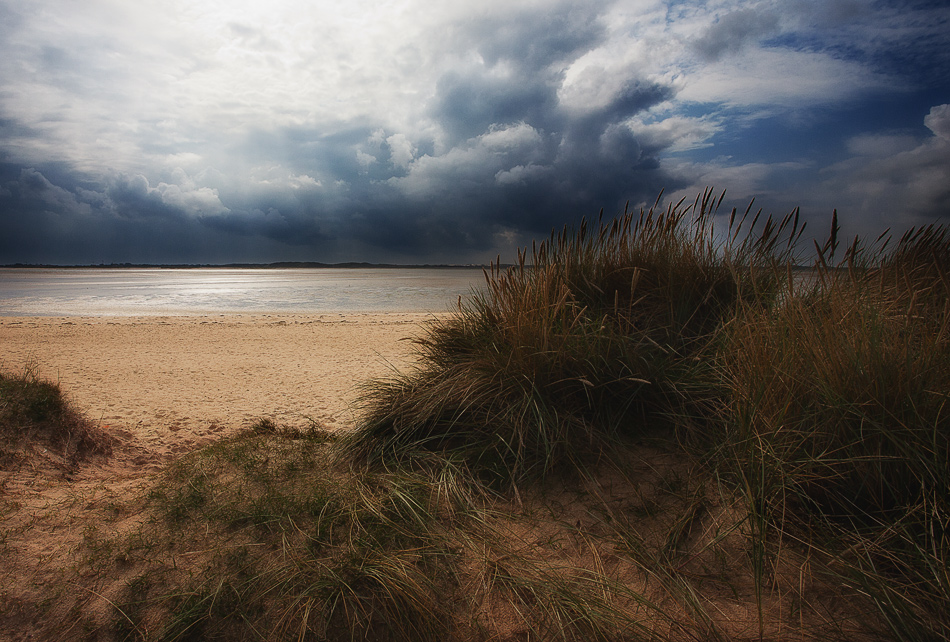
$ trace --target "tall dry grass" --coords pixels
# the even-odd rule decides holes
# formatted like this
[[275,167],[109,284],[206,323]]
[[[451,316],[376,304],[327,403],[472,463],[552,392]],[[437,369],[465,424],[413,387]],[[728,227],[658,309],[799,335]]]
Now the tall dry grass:
[[743,306],[766,306],[779,295],[784,274],[777,268],[789,259],[801,230],[796,213],[756,228],[758,215],[731,216],[729,238],[717,239],[712,224],[719,201],[709,189],[692,203],[625,213],[614,221],[564,230],[519,255],[515,268],[494,267],[486,274],[488,289],[462,304],[454,317],[433,324],[418,342],[420,365],[413,373],[373,383],[365,396],[367,418],[350,443],[354,452],[371,460],[398,458],[419,448],[448,449],[469,461],[474,468],[509,481],[539,477],[561,464],[597,451],[617,435],[647,432],[676,420],[683,413],[708,344],[719,327]]
[[950,633],[950,413],[950,279],[950,245],[944,229],[930,227],[907,233],[890,252],[883,244],[867,249],[855,241],[839,264],[829,265],[830,245],[819,255],[814,284],[770,309],[744,310],[724,333],[719,358],[724,389],[718,411],[725,417],[714,436],[716,461],[747,494],[763,537],[784,535],[820,548],[834,559],[834,572],[858,590],[872,596],[892,633],[900,639],[940,639]]
[[432,325],[419,343],[420,366],[412,372],[373,384],[366,399],[366,420],[349,442],[350,451],[371,465],[407,463],[420,453],[435,451],[466,461],[471,469],[506,483],[532,483],[557,469],[577,467],[629,436],[670,433],[720,481],[744,498],[749,549],[760,610],[783,547],[804,548],[820,558],[826,572],[875,604],[881,627],[900,639],[939,640],[950,634],[950,539],[950,458],[948,316],[950,312],[950,241],[944,228],[932,227],[909,231],[891,248],[886,237],[867,247],[858,238],[840,254],[836,215],[826,244],[814,247],[812,270],[797,267],[804,256],[797,211],[777,221],[733,212],[724,232],[713,227],[718,202],[709,190],[690,204],[625,214],[614,221],[565,230],[520,255],[515,268],[490,270],[487,290],[461,305],[456,316]]

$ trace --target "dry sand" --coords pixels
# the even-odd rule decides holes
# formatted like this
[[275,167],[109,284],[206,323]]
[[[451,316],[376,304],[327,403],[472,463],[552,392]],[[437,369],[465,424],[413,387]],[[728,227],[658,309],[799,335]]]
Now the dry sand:
[[419,334],[420,324],[434,315],[403,313],[382,314],[242,315],[139,317],[0,317],[0,369],[16,372],[33,362],[43,377],[58,382],[63,390],[90,418],[155,455],[171,455],[191,450],[265,417],[289,426],[308,426],[311,419],[327,429],[338,430],[354,423],[353,403],[361,383],[407,365],[411,360],[411,342],[405,339]]

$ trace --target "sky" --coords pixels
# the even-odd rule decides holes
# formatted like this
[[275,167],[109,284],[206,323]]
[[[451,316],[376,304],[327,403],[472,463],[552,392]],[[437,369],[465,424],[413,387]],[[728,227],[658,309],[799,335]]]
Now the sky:
[[201,263],[297,261],[407,263],[481,263],[514,260],[516,250],[568,223],[652,204],[693,198],[707,187],[726,192],[724,212],[750,204],[778,217],[798,206],[811,234],[823,239],[836,208],[843,235],[875,239],[881,232],[950,221],[950,9],[944,1],[796,0],[481,0],[434,2],[430,0],[0,0],[0,264]]

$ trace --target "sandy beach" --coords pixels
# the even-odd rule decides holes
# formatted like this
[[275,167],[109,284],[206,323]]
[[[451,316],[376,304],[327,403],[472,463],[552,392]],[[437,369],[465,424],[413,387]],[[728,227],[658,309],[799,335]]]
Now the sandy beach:
[[420,324],[434,315],[418,313],[362,314],[324,314],[311,315],[285,314],[143,317],[0,317],[0,368],[14,372],[34,363],[42,376],[59,383],[66,394],[92,419],[108,430],[158,456],[185,452],[240,429],[263,417],[291,426],[308,426],[311,420],[328,429],[337,430],[353,424],[353,403],[361,383],[407,365],[411,359],[410,337],[419,334]]

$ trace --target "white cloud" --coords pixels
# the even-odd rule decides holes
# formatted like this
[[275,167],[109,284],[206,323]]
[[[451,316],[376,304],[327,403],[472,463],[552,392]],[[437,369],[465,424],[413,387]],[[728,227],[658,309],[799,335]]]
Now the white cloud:
[[[858,235],[872,240],[887,228],[897,231],[913,225],[923,225],[950,218],[950,139],[946,136],[950,123],[950,105],[939,105],[932,108],[924,121],[934,135],[922,138],[904,134],[862,134],[848,139],[846,147],[850,158],[825,166],[795,162],[775,163],[735,163],[731,158],[719,158],[705,163],[667,161],[666,165],[671,174],[689,181],[688,186],[668,196],[674,201],[683,196],[690,198],[707,186],[728,189],[728,197],[741,202],[756,197],[758,203],[789,207],[800,206],[808,218],[827,218],[833,209],[837,209],[844,237]],[[819,236],[825,232],[827,222],[823,220],[812,229]]]
[[[826,198],[837,198],[841,204],[839,208],[865,213],[882,224],[890,225],[905,216],[918,218],[918,222],[925,222],[937,213],[950,217],[950,136],[950,105],[938,105],[931,109],[924,122],[933,134],[911,146],[904,137],[859,137],[849,145],[849,150],[857,152],[855,156],[825,168],[820,194]],[[876,142],[875,146],[861,142],[868,140]]]
[[919,138],[908,134],[862,134],[853,137],[846,141],[846,148],[849,153],[855,156],[879,157],[892,155],[901,152],[911,150],[919,144]]
[[295,189],[307,188],[312,189],[322,187],[322,182],[306,174],[299,175],[291,175],[289,178],[291,186]]
[[655,0],[646,0],[642,2],[619,2],[608,6],[602,21],[605,25],[606,35],[602,42],[576,58],[563,71],[563,82],[558,91],[558,98],[563,108],[573,114],[583,114],[606,107],[623,91],[631,78],[642,78],[667,81],[678,72],[682,51],[675,38],[671,37],[667,20],[668,10],[665,3]]
[[[896,36],[882,33],[874,19],[882,10],[870,11],[854,0],[832,2],[763,0],[752,3],[741,0],[721,0],[706,3],[618,2],[605,13],[607,36],[597,46],[575,60],[564,70],[564,82],[557,93],[562,106],[573,114],[583,114],[607,106],[634,76],[658,82],[675,89],[674,108],[691,103],[707,104],[712,114],[725,108],[753,109],[752,117],[840,104],[875,91],[902,91],[902,79],[871,69],[866,57],[846,57],[841,51],[871,47],[869,37],[881,43]],[[767,39],[784,34],[784,45],[771,44]],[[751,116],[734,113],[731,118],[746,118]],[[832,43],[835,49],[822,47],[822,42]]]
[[551,167],[532,164],[526,165],[517,165],[507,170],[502,170],[497,172],[494,177],[495,182],[502,185],[507,185],[524,184],[539,178],[549,176],[553,170]]
[[950,104],[944,104],[932,107],[930,111],[924,120],[924,124],[939,138],[945,141],[950,141]]
[[717,103],[732,107],[743,106],[766,106],[773,108],[799,109],[816,105],[839,103],[856,97],[870,90],[900,90],[899,84],[894,79],[881,77],[859,63],[838,59],[827,53],[798,51],[790,49],[760,49],[746,51],[741,57],[723,60],[695,69],[684,82],[684,86],[677,96],[680,100],[708,103]]
[[488,132],[469,141],[465,147],[459,147],[439,156],[424,155],[410,163],[408,174],[404,177],[389,179],[389,183],[404,193],[415,196],[437,195],[444,190],[452,190],[457,183],[490,183],[495,181],[498,174],[513,170],[512,161],[529,162],[540,157],[542,140],[540,133],[524,122],[512,125],[492,127]]
[[390,150],[390,159],[395,166],[401,168],[406,168],[414,158],[416,152],[416,148],[408,138],[403,134],[394,134],[385,140],[389,144]]
[[541,137],[538,131],[528,124],[523,122],[512,125],[493,125],[489,131],[476,139],[476,145],[481,148],[495,152],[504,152],[531,149],[540,144]]
[[[125,209],[135,202],[153,201],[181,214],[193,217],[219,216],[229,213],[229,209],[221,202],[216,189],[196,185],[195,181],[180,168],[176,168],[171,174],[169,181],[163,181],[152,187],[147,177],[141,174],[129,175],[114,175],[113,180],[113,188],[120,185],[123,193],[134,196],[132,203],[119,197],[119,202],[112,203],[109,208],[120,215],[128,215]],[[113,190],[112,201],[118,196]]]
[[204,159],[201,155],[190,152],[181,152],[172,154],[166,155],[164,160],[166,165],[173,167],[190,166],[194,166],[202,164]]
[[655,117],[639,115],[629,120],[627,124],[643,146],[675,152],[679,152],[711,146],[710,139],[722,130],[722,126],[718,121],[708,117],[691,117],[675,115],[665,117],[659,116]]
[[361,168],[361,171],[365,173],[370,166],[377,162],[378,159],[376,157],[361,150],[356,150],[356,159]]
[[196,188],[161,182],[156,188],[149,188],[149,192],[153,191],[159,194],[164,204],[177,209],[191,216],[216,216],[228,213],[229,209],[220,202],[217,190],[205,187]]

